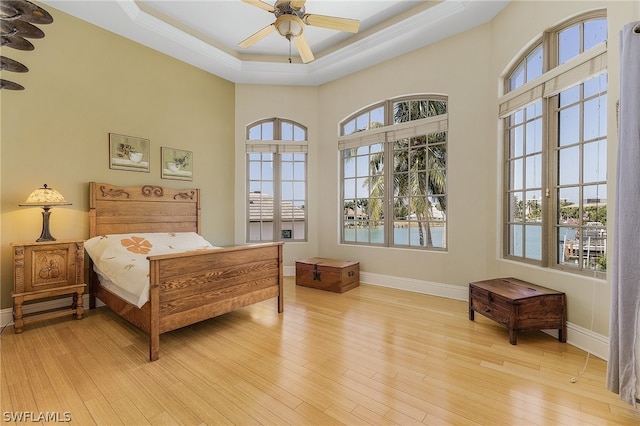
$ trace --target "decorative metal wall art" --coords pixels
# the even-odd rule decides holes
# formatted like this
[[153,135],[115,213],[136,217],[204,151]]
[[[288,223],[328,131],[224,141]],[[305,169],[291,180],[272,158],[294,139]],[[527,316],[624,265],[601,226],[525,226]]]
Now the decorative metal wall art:
[[[43,38],[45,34],[43,31],[33,24],[49,24],[53,22],[53,17],[45,10],[39,6],[26,0],[2,0],[0,3],[0,45],[19,50],[28,51],[34,50],[34,45],[25,38]],[[4,56],[1,56],[1,71],[5,71],[21,73],[28,72],[28,68],[19,62]],[[23,86],[8,80],[0,79],[0,89],[17,90],[24,90]]]

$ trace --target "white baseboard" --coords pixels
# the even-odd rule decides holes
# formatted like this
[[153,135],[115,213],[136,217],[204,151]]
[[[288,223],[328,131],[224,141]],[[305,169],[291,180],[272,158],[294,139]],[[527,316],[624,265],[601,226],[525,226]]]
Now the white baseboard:
[[[468,301],[468,289],[464,287],[421,280],[370,273],[360,272],[361,282],[372,285],[408,291],[457,300]],[[569,322],[567,326],[567,343],[579,348],[606,361],[608,357],[608,337],[599,334]],[[24,305],[23,309],[25,314],[32,312],[69,306],[71,302],[71,297]],[[13,323],[11,307],[0,311],[0,326],[4,327]],[[285,266],[282,273],[286,276],[295,276],[295,266]],[[87,293],[83,297],[83,304],[86,310],[89,306]],[[545,330],[545,332],[557,338],[557,330]],[[97,299],[97,306],[104,305]]]
[[[468,288],[459,286],[419,280],[362,272],[361,273],[361,282],[373,285],[403,290],[468,302]],[[604,336],[569,322],[567,324],[567,343],[568,343],[604,360],[608,360],[608,354],[609,344],[608,337]],[[558,330],[544,330],[544,332],[556,338],[558,337]]]

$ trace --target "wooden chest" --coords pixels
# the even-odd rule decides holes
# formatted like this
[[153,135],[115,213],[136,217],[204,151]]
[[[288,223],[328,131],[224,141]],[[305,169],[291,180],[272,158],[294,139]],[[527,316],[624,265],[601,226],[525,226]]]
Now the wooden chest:
[[516,345],[517,331],[551,329],[559,329],[558,341],[566,342],[566,294],[514,278],[499,278],[477,282],[469,283],[469,319],[474,321],[474,311],[479,313],[507,327],[509,331],[509,340],[511,344]]
[[341,260],[315,257],[296,261],[296,284],[302,286],[341,293],[352,289],[359,286],[359,262]]

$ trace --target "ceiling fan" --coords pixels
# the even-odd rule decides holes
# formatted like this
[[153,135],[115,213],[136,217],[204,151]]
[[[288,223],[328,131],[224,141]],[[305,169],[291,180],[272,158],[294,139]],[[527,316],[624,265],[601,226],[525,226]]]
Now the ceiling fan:
[[248,48],[275,31],[291,42],[292,38],[304,64],[314,60],[314,56],[304,34],[305,25],[355,33],[359,31],[359,20],[312,14],[307,14],[305,10],[305,0],[277,0],[273,6],[261,0],[241,0],[247,3],[274,14],[276,18],[274,22],[239,43],[239,47]]

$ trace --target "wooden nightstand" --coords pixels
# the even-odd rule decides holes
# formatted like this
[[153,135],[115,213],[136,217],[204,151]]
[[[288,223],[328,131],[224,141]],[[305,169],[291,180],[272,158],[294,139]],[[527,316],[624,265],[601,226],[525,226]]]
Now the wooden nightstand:
[[[82,296],[86,285],[84,281],[84,251],[83,240],[60,240],[44,242],[26,242],[12,243],[14,264],[14,271],[13,304],[14,328],[16,333],[21,333],[24,324],[40,320],[55,318],[72,314],[81,320],[83,313],[83,301]],[[71,306],[24,314],[23,309],[24,302],[60,296],[73,294],[73,300]]]

